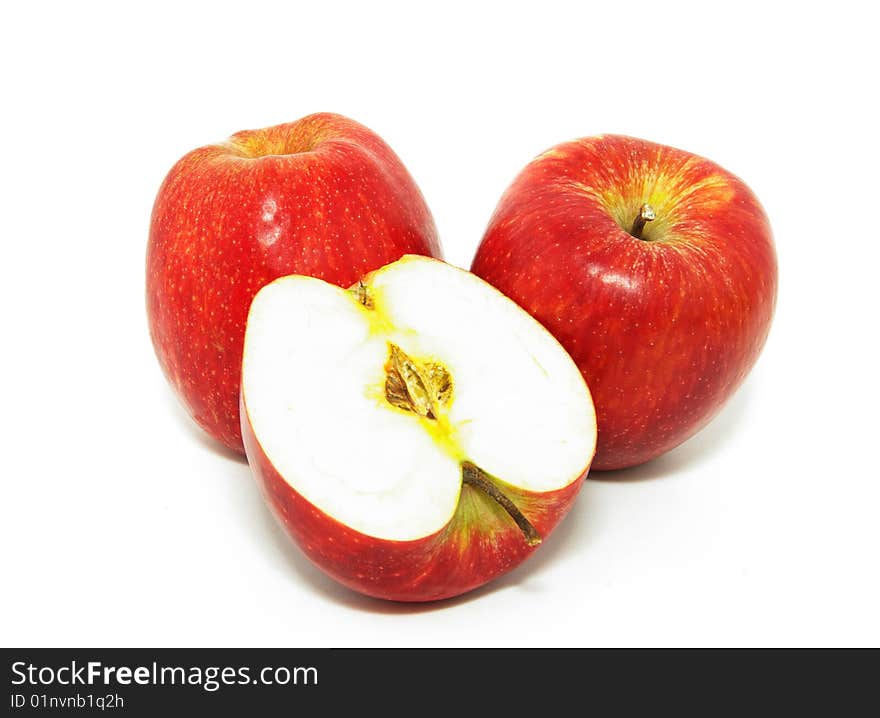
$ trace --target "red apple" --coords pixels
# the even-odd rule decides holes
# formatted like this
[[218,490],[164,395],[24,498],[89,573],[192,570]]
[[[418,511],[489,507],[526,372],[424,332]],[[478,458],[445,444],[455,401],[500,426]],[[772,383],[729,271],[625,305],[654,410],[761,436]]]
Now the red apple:
[[429,601],[464,593],[507,571],[529,556],[567,512],[581,487],[595,448],[595,413],[583,377],[566,352],[540,324],[489,285],[469,273],[436,260],[408,256],[369,275],[349,291],[310,277],[286,276],[263,288],[254,299],[247,324],[242,371],[242,425],[248,460],[268,503],[295,542],[316,565],[350,588],[372,596],[399,601]]
[[243,451],[239,417],[240,368],[246,315],[257,290],[277,277],[293,273],[309,275],[346,287],[365,273],[411,253],[441,256],[434,221],[416,185],[394,152],[374,132],[343,116],[323,113],[271,128],[236,133],[228,141],[194,150],[177,162],[162,184],[153,208],[147,256],[146,295],[151,338],[164,373],[195,420],[213,437],[234,450]]
[[766,215],[755,196],[741,180],[712,162],[680,150],[622,136],[597,136],[561,144],[540,155],[523,170],[500,200],[472,264],[472,271],[504,292],[545,325],[571,354],[590,386],[598,416],[598,446],[593,468],[614,469],[640,464],[679,445],[710,421],[745,378],[766,341],[774,309],[777,286],[776,254]]

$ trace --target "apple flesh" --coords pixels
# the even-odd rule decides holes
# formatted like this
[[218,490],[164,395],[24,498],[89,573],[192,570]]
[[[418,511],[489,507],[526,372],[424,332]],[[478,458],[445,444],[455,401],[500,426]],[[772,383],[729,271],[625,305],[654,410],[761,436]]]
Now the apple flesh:
[[158,192],[152,215],[147,256],[146,295],[151,339],[164,373],[193,418],[210,435],[232,449],[242,451],[239,412],[240,365],[247,312],[254,295],[264,285],[278,277],[294,273],[313,276],[346,287],[366,273],[410,253],[440,256],[440,247],[432,217],[416,185],[394,152],[372,131],[345,117],[325,113],[312,115],[292,123],[234,134],[228,141],[194,150],[174,165]]
[[348,290],[303,275],[281,278],[262,289],[253,301],[247,325],[242,374],[242,429],[249,462],[266,499],[292,538],[314,563],[345,586],[372,596],[399,601],[428,601],[462,594],[513,568],[533,552],[570,508],[587,472],[596,445],[595,413],[587,386],[570,357],[545,329],[508,299],[470,273],[428,258],[408,256],[371,274]]
[[774,310],[777,286],[776,254],[768,221],[756,197],[742,181],[713,162],[676,149],[628,137],[603,135],[561,144],[539,156],[522,171],[500,200],[472,264],[472,271],[502,291],[546,326],[570,353],[588,382],[596,405],[599,435],[593,469],[615,469],[639,464],[671,450],[707,424],[746,377],[765,343]]

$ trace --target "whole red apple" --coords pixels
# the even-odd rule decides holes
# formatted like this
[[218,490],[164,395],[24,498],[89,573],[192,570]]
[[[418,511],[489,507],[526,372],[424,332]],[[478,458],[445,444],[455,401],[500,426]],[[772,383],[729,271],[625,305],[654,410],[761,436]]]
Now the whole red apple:
[[774,310],[777,286],[776,254],[767,218],[756,197],[740,179],[708,160],[677,149],[623,136],[597,136],[561,144],[540,155],[523,170],[500,200],[472,264],[472,271],[508,295],[545,325],[571,354],[590,386],[598,416],[598,446],[593,468],[615,469],[639,464],[666,452],[692,436],[712,418],[745,378],[766,340]]
[[195,420],[213,437],[234,450],[243,451],[239,415],[240,370],[245,324],[250,301],[261,287],[278,277],[293,273],[313,276],[346,287],[366,273],[411,252],[439,257],[441,251],[433,219],[413,179],[393,151],[371,130],[345,117],[324,112],[270,128],[236,133],[228,141],[191,151],[174,165],[160,188],[152,213],[146,267],[146,297],[151,338],[164,373]]

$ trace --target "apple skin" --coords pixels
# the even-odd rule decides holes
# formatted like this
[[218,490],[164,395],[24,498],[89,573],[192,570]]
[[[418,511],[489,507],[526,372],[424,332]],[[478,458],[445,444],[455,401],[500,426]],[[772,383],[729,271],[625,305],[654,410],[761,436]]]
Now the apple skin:
[[419,190],[398,157],[375,133],[348,118],[323,112],[286,124],[234,134],[227,142],[194,149],[175,164],[161,186],[152,211],[146,265],[146,300],[151,339],[162,369],[192,417],[210,435],[235,451],[243,452],[239,413],[240,370],[247,311],[256,292],[271,280],[293,273],[309,275],[347,287],[366,273],[408,254],[442,256],[434,221]]
[[[759,201],[742,181],[713,162],[673,148],[623,136],[599,136],[560,144],[536,158],[519,174],[500,200],[472,263],[472,271],[513,299],[548,328],[573,357],[590,387],[597,413],[598,446],[593,468],[601,471],[633,466],[657,457],[685,441],[707,424],[746,377],[766,341],[774,310],[777,290],[777,261],[770,227]],[[644,227],[644,241],[628,233],[642,202],[652,205],[658,217]]]
[[[254,434],[242,396],[242,433],[250,466],[265,500],[287,533],[313,563],[332,578],[353,590],[380,599],[403,602],[425,602],[450,598],[472,590],[516,567],[534,552],[517,526],[477,490],[462,486],[462,500],[477,501],[481,513],[477,520],[463,521],[458,513],[443,529],[428,537],[411,541],[384,540],[361,533],[339,522],[313,505],[288,484],[274,467]],[[529,493],[506,485],[505,491],[545,540],[571,507],[584,483],[589,467],[589,462],[580,477],[560,490],[544,493]]]

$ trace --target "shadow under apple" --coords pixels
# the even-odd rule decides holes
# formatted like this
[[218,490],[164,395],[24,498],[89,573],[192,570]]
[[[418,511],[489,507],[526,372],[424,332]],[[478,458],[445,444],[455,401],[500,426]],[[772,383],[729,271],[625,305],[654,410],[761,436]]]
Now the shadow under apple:
[[591,472],[588,478],[596,481],[619,482],[628,482],[659,479],[672,476],[686,468],[697,464],[720,449],[736,431],[746,416],[750,390],[746,382],[729,400],[714,419],[695,435],[676,448],[657,458],[640,465],[624,469]]
[[[508,573],[479,588],[455,598],[425,603],[390,602],[360,594],[336,582],[317,567],[292,543],[263,500],[256,485],[252,482],[250,497],[255,526],[261,536],[256,539],[271,544],[282,557],[291,575],[296,576],[317,593],[338,605],[357,610],[379,614],[413,614],[453,608],[496,592],[516,587],[525,589],[539,578],[543,570],[559,559],[563,552],[573,550],[574,541],[582,547],[590,543],[599,523],[590,519],[589,485],[585,486],[569,513],[557,528],[528,560]],[[671,476],[717,451],[744,419],[748,402],[748,386],[743,386],[709,425],[681,446],[661,457],[640,466],[608,472],[590,472],[589,479],[606,482],[628,482],[656,479]],[[198,433],[203,444],[208,444],[221,453],[225,450],[203,435],[178,406],[178,412],[194,433]]]
[[195,441],[200,446],[219,456],[243,464],[248,464],[245,455],[232,450],[212,438],[191,418],[175,395],[166,387],[161,387],[166,406],[169,407],[169,412],[177,422]]

